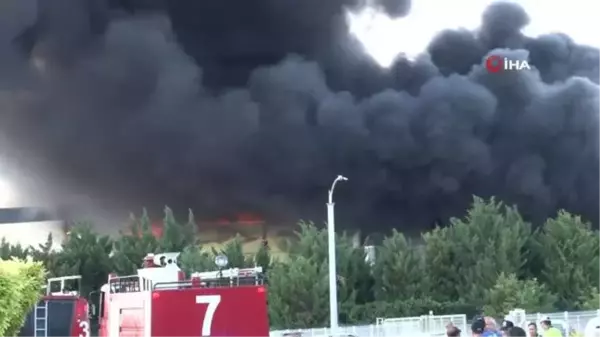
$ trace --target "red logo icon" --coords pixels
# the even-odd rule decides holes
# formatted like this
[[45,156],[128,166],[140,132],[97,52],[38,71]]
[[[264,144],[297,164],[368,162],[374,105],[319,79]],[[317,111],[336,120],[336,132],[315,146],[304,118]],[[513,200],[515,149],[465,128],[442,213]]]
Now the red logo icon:
[[485,65],[486,69],[491,73],[495,73],[499,72],[504,69],[503,65],[504,61],[502,57],[494,55],[492,55],[486,58]]

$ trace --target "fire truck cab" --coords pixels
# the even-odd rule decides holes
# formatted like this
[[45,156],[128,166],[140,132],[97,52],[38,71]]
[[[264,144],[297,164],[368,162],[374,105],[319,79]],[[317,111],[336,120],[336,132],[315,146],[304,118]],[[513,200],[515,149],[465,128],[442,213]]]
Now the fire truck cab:
[[269,336],[266,289],[263,283],[264,279],[261,267],[239,269],[235,268],[195,273],[188,279],[176,264],[178,253],[148,254],[144,260],[142,268],[138,270],[136,275],[124,276],[109,275],[108,283],[101,288],[100,303],[100,336],[111,337],[121,336],[132,337],[173,336]]
[[39,302],[28,315],[24,325],[17,336],[50,337],[67,336],[86,337],[90,337],[90,326],[88,318],[88,302],[86,298],[80,296],[80,284],[81,276],[64,276],[66,277],[48,278],[45,293]]

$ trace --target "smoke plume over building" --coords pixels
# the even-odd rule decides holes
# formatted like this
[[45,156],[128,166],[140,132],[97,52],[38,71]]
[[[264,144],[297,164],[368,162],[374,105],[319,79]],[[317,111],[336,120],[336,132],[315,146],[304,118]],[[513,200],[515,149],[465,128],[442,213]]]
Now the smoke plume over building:
[[[529,21],[527,14],[515,4],[496,3],[485,11],[479,31],[451,30],[440,33],[417,60],[398,59],[390,69],[381,69],[348,33],[345,10],[359,6],[359,0],[178,0],[174,1],[42,0],[2,0],[0,18],[0,131],[23,165],[61,185],[115,209],[138,209],[143,206],[159,211],[165,203],[177,210],[194,209],[199,216],[216,217],[229,212],[254,212],[276,220],[312,219],[322,221],[327,188],[338,173],[349,177],[349,182],[337,187],[338,224],[371,230],[393,226],[403,229],[427,228],[452,216],[461,216],[475,195],[498,198],[517,205],[530,220],[539,221],[564,208],[597,223],[599,199],[598,96],[599,50],[575,44],[568,36],[557,33],[530,39],[520,32]],[[488,74],[482,66],[484,57],[492,51],[527,60],[536,69],[517,73]],[[401,16],[410,12],[408,0],[380,1],[390,15]]]

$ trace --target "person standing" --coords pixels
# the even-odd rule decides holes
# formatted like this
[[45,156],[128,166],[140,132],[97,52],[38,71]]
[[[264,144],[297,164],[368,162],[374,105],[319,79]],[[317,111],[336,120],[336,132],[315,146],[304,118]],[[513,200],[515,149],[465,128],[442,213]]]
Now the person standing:
[[496,322],[493,318],[489,317],[477,317],[471,325],[471,332],[473,333],[473,337],[501,337],[500,333],[496,329]]
[[482,337],[501,337],[501,334],[498,332],[496,322],[492,317],[488,316],[484,317],[485,327]]
[[527,334],[524,329],[521,328],[517,326],[518,327],[513,326],[507,330],[507,336],[514,337],[527,337]]
[[485,319],[481,317],[477,317],[472,323],[471,328],[472,333],[472,337],[482,337],[486,327]]
[[509,334],[510,328],[511,330],[514,326],[514,324],[513,322],[508,320],[504,320],[500,329],[501,332],[503,337],[511,336],[513,336]]
[[552,325],[551,321],[549,317],[545,317],[540,323],[542,330],[543,330],[542,335],[544,337],[563,337],[563,336],[562,332],[558,329],[552,326]]
[[452,327],[447,328],[446,333],[447,337],[460,337],[461,335],[461,331],[458,327],[454,326],[450,326]]
[[528,324],[528,336],[531,337],[541,337],[538,332],[537,324],[534,322],[532,322]]

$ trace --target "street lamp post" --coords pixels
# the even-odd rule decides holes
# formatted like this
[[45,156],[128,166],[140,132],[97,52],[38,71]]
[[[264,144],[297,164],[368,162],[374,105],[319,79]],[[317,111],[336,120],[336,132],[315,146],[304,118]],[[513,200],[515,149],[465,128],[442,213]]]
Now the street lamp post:
[[346,181],[349,179],[339,174],[334,181],[328,193],[327,214],[328,246],[329,272],[329,289],[330,311],[330,333],[333,337],[337,335],[338,325],[338,315],[337,292],[336,254],[335,239],[335,228],[334,209],[333,194],[337,181]]

